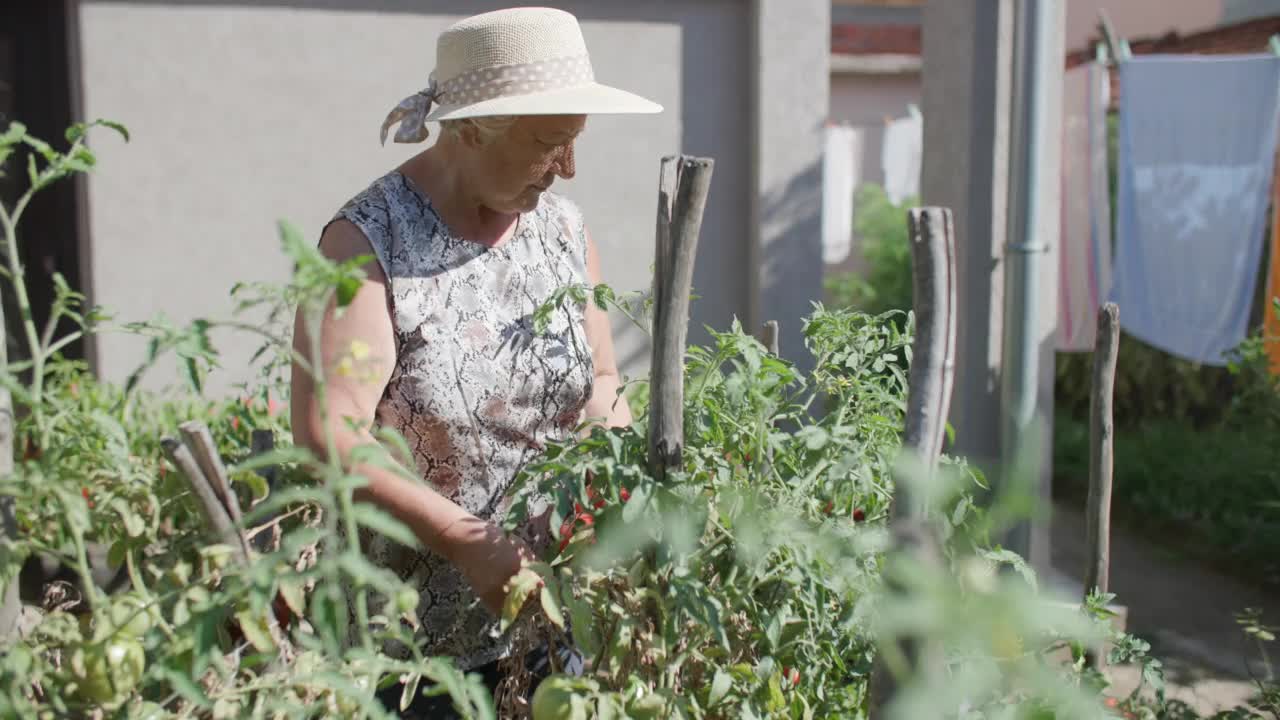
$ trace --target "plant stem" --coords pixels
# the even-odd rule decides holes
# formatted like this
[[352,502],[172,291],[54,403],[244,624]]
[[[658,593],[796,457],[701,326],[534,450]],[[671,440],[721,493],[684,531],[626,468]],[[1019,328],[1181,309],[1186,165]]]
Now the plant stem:
[[[325,305],[319,305],[319,310],[313,308],[306,315],[316,401],[324,414],[321,425],[324,429],[327,461],[333,478],[341,478],[345,472],[338,450],[335,432],[328,418],[327,398],[321,332],[321,326]],[[358,527],[354,517],[354,490],[342,487],[338,492],[338,506],[342,527],[348,546],[359,551]],[[372,642],[369,633],[369,620],[367,591],[361,586],[356,593],[356,617],[361,645],[367,650],[372,650]],[[334,518],[332,529],[336,533],[338,520]]]
[[83,534],[79,528],[72,527],[72,536],[75,552],[76,568],[83,586],[82,594],[86,603],[91,610],[96,609],[98,602],[97,589],[93,579],[87,556],[87,551]]

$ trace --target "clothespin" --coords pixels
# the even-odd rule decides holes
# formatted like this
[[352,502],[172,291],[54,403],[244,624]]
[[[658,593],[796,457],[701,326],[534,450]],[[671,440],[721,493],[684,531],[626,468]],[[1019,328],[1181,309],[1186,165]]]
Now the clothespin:
[[1132,54],[1128,41],[1118,38],[1110,21],[1109,17],[1104,9],[1099,9],[1099,26],[1109,53],[1113,57],[1115,64],[1132,59]]
[[1280,35],[1273,35],[1269,40],[1269,46],[1272,53],[1280,57]]
[[1106,43],[1100,42],[1095,45],[1095,62],[1100,66],[1108,66],[1111,62]]

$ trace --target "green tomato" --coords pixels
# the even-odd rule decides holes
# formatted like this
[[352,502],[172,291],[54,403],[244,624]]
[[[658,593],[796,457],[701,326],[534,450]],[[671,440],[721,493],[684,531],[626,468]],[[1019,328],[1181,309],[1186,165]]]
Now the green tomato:
[[141,597],[134,595],[124,595],[117,599],[110,608],[109,615],[113,630],[128,638],[138,639],[146,635],[153,625],[155,610]]
[[103,705],[114,704],[128,695],[137,685],[144,673],[146,661],[142,646],[135,639],[117,638],[104,643],[85,646],[85,677],[78,678],[80,695],[87,701]]
[[655,694],[648,694],[626,707],[629,717],[639,720],[657,720],[663,717],[666,706],[666,701],[662,696]]
[[162,707],[156,703],[147,701],[140,704],[133,708],[129,716],[130,720],[162,720],[166,717],[166,713]]
[[538,686],[532,698],[532,714],[533,720],[569,720],[572,714],[571,698],[574,694],[574,682],[572,678],[559,674],[553,674],[544,679]]
[[403,614],[412,612],[417,608],[420,599],[419,593],[411,588],[403,588],[395,595],[395,605],[397,612]]

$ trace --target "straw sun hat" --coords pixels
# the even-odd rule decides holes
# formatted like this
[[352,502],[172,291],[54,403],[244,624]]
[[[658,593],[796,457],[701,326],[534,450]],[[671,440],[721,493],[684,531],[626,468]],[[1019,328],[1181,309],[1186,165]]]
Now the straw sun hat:
[[403,100],[386,118],[380,132],[384,145],[389,128],[398,121],[395,142],[421,142],[427,138],[426,122],[503,115],[598,114],[660,113],[662,106],[631,93],[595,82],[587,49],[576,18],[571,13],[549,8],[514,8],[476,15],[452,25],[438,38],[436,65],[427,88]]

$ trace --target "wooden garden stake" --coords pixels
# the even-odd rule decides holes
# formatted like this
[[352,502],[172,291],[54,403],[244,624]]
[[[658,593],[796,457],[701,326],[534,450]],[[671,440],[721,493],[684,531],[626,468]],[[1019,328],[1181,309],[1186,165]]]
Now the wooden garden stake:
[[683,375],[690,297],[698,236],[708,193],[714,163],[712,159],[683,156],[664,157],[661,164],[656,233],[654,292],[654,321],[648,459],[650,470],[655,478],[662,479],[668,470],[680,468],[683,448]]
[[[1117,365],[1119,342],[1119,310],[1115,303],[1107,303],[1099,310],[1090,402],[1090,471],[1086,515],[1086,528],[1088,552],[1084,586],[1085,600],[1091,592],[1107,593],[1109,588],[1110,530],[1114,448],[1113,403],[1115,374]],[[1092,667],[1100,667],[1105,663],[1101,653],[1092,652],[1087,655],[1087,660]]]
[[[913,279],[913,301],[916,321],[904,433],[904,449],[915,452],[927,474],[933,475],[943,444],[953,382],[956,334],[954,228],[949,208],[928,207],[912,209],[908,216]],[[910,496],[900,483],[892,504],[892,551],[909,555],[923,565],[938,567],[943,563],[941,541],[924,520],[922,502]],[[914,668],[926,674],[941,672],[943,660],[939,648],[922,646],[917,638],[905,638],[890,649],[906,668]],[[868,704],[871,717],[877,717],[897,691],[897,680],[886,665],[883,648],[873,667]],[[891,595],[903,591],[893,579],[887,579],[887,588]]]
[[247,567],[250,562],[246,544],[238,527],[231,519],[228,512],[215,492],[212,485],[204,476],[197,461],[188,447],[174,438],[166,437],[161,440],[162,448],[168,458],[186,477],[209,527],[220,542],[232,548],[242,566]]
[[[932,472],[942,451],[953,382],[956,334],[954,264],[954,233],[951,210],[935,207],[913,209],[908,213],[913,279],[913,300],[916,323],[909,377],[909,390],[903,444],[917,453],[928,471]],[[907,516],[913,509],[899,499],[893,504],[896,517]]]
[[180,425],[179,429],[199,468],[226,510],[233,524],[238,527],[242,525],[242,517],[238,501],[230,486],[230,482],[211,433],[204,423],[197,421],[188,421]]

